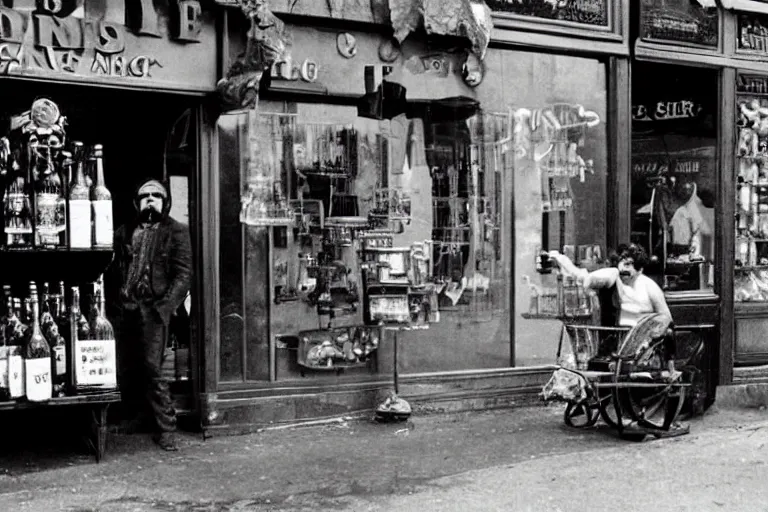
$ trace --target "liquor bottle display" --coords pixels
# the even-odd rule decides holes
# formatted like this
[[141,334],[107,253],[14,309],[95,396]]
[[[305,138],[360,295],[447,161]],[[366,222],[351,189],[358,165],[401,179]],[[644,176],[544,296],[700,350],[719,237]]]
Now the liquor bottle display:
[[[112,197],[105,178],[104,147],[93,141],[69,140],[65,128],[67,124],[56,103],[44,98],[33,101],[32,107],[10,118],[10,131],[0,138],[0,196],[3,202],[0,214],[0,259],[5,257],[0,306],[0,401],[55,402],[60,396],[116,390],[116,339],[111,324],[105,315],[104,290],[101,276],[95,284],[95,276],[104,271],[112,255],[114,228]],[[81,305],[80,290],[89,290],[84,295]]]
[[108,390],[117,388],[115,335],[111,322],[105,317],[105,302],[103,296],[103,277],[93,284],[93,292],[83,300],[90,314],[88,319],[81,308],[80,286],[71,286],[69,300],[64,296],[65,284],[60,281],[57,293],[50,294],[47,282],[42,285],[40,295],[36,282],[29,282],[26,297],[14,297],[10,285],[4,285],[5,303],[0,319],[0,400],[26,399],[39,402],[59,397],[97,390]]
[[7,137],[0,137],[0,146],[7,149],[0,152],[0,175],[3,201],[2,216],[3,235],[2,242],[6,248],[14,250],[111,249],[113,232],[112,197],[105,180],[103,159],[104,149],[101,144],[87,145],[81,141],[68,142],[65,131],[66,119],[60,112],[56,104],[45,98],[34,102],[29,112],[15,117],[10,124],[13,128]]

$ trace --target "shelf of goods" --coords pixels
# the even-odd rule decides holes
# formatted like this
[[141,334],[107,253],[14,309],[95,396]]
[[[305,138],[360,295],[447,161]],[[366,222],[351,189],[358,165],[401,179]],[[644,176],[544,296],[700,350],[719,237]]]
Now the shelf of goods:
[[753,95],[738,95],[738,114],[737,123],[739,138],[736,150],[737,168],[735,226],[736,235],[734,252],[735,264],[734,290],[736,303],[756,303],[768,301],[768,98],[763,98]]
[[[92,445],[98,461],[103,456],[106,436],[106,408],[120,399],[116,381],[117,359],[114,331],[105,314],[103,277],[113,258],[113,223],[111,194],[105,185],[102,145],[67,140],[66,120],[55,103],[44,98],[35,101],[29,110],[11,119],[9,133],[0,139],[0,184],[3,201],[0,244],[0,267],[5,269],[2,279],[4,297],[0,309],[0,411],[40,407],[78,406],[90,410]],[[84,300],[80,302],[81,288]]]

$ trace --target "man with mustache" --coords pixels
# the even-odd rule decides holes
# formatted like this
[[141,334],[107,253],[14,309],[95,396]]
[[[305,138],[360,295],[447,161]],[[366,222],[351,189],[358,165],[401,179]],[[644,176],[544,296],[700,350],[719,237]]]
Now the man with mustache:
[[[614,323],[619,326],[633,327],[644,315],[655,313],[665,315],[672,323],[672,317],[663,292],[656,282],[644,274],[643,270],[650,260],[643,248],[639,244],[621,245],[618,251],[618,262],[616,267],[603,268],[591,272],[575,266],[568,257],[556,251],[550,251],[549,255],[566,275],[571,275],[582,281],[585,288],[598,289],[614,289],[614,304],[618,298],[618,318]],[[666,335],[664,347],[668,361],[668,369],[672,375],[676,374],[674,366],[674,338],[670,335]]]
[[121,358],[125,357],[123,367],[130,378],[125,379],[124,393],[126,405],[146,408],[154,421],[154,441],[165,451],[177,451],[175,436],[176,419],[167,381],[163,378],[161,372],[168,335],[168,328],[172,315],[184,300],[190,288],[192,268],[190,240],[188,228],[169,216],[171,199],[165,186],[159,181],[150,179],[143,182],[138,189],[134,203],[138,213],[133,221],[122,226],[115,233],[115,260],[120,272],[120,334],[123,338]]

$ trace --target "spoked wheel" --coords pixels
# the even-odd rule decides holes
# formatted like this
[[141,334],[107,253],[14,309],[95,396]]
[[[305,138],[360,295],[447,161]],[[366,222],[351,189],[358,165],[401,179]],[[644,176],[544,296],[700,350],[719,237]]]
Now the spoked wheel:
[[[685,399],[685,387],[681,386],[679,380],[665,386],[638,388],[630,387],[620,391],[616,396],[622,414],[637,422],[638,426],[655,430],[668,430],[679,414]],[[658,377],[665,368],[662,341],[654,341],[638,355],[633,362],[633,373],[647,372],[651,375],[646,378],[633,378],[632,382],[645,383],[651,383],[658,382]]]
[[577,403],[569,402],[564,412],[564,421],[567,426],[575,428],[584,428],[593,426],[597,422],[598,416],[598,409],[595,405],[588,402],[583,402]]

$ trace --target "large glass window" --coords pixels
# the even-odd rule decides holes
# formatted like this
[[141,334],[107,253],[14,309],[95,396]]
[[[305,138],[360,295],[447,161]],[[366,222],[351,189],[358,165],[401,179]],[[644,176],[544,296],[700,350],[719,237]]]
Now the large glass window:
[[556,290],[555,275],[537,273],[536,259],[541,250],[559,250],[583,268],[594,269],[603,264],[608,249],[606,245],[607,193],[606,81],[605,64],[591,59],[518,52],[504,52],[503,68],[506,98],[513,107],[514,125],[514,179],[515,257],[515,366],[549,365],[555,360],[561,325],[559,321],[537,318],[538,302]]
[[652,262],[644,272],[656,280],[665,292],[712,292],[714,283],[715,231],[715,215],[717,180],[716,128],[717,112],[717,75],[715,71],[688,67],[638,62],[633,68],[632,95],[633,100],[631,202],[631,240],[641,245],[652,255]]

